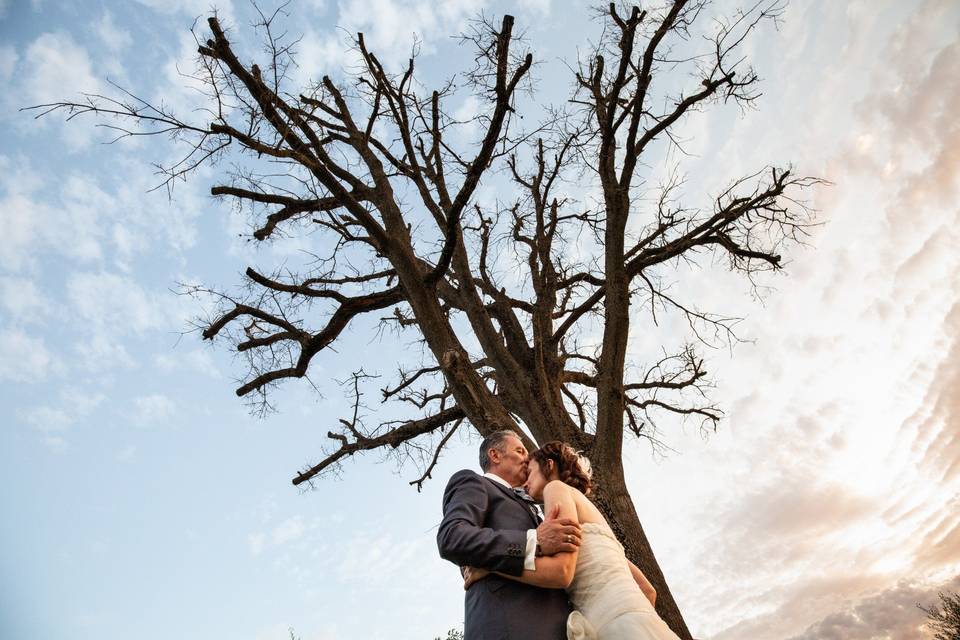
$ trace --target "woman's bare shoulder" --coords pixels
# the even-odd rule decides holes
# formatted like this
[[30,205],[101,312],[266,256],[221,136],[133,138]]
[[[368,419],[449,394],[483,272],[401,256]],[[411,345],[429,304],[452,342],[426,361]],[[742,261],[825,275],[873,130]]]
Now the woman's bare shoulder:
[[574,488],[558,479],[549,481],[544,487],[544,494],[552,494],[561,495],[573,492]]
[[571,487],[580,517],[581,523],[595,523],[607,525],[605,518],[596,505],[584,494],[579,490]]

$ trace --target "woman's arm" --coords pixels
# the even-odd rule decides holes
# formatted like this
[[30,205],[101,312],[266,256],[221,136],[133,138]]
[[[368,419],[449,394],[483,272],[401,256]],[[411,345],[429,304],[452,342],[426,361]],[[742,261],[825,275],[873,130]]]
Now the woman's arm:
[[655,606],[656,596],[656,590],[643,573],[638,567],[628,560],[628,564],[631,574],[641,590],[653,606]]
[[[531,585],[547,588],[567,588],[573,580],[579,548],[575,551],[558,553],[552,556],[543,556],[536,558],[536,567],[534,571],[526,570],[519,576],[500,574],[506,577]],[[569,486],[558,480],[548,482],[544,490],[545,512],[551,513],[554,508],[559,508],[559,518],[568,518],[579,524],[579,520],[573,493]]]
[[500,572],[491,572],[485,569],[467,566],[463,568],[464,584],[464,590],[468,589],[475,583],[492,574],[527,584],[544,588],[562,589],[568,586],[563,571],[563,567],[557,562],[553,560],[554,557],[541,557],[536,560],[536,571],[525,570],[521,576],[517,576]]

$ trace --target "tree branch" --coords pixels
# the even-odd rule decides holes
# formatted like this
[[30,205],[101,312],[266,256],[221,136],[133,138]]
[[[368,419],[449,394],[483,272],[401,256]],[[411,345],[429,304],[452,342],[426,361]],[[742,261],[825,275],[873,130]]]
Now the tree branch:
[[328,437],[339,442],[341,446],[318,463],[299,473],[291,482],[295,485],[300,485],[346,457],[362,452],[384,447],[396,448],[416,437],[432,432],[453,421],[462,419],[466,416],[459,407],[453,406],[431,416],[417,420],[412,420],[381,435],[369,438],[365,437],[351,442],[346,436],[332,432],[328,432]]

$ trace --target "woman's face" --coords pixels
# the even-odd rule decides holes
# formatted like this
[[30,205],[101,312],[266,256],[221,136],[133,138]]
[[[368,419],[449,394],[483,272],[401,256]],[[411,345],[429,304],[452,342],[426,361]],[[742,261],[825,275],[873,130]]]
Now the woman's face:
[[[539,502],[543,502],[543,492],[544,488],[551,478],[549,473],[545,473],[545,470],[541,467],[539,462],[531,459],[528,464],[528,468],[529,474],[524,487],[528,494],[535,500]],[[547,464],[552,468],[549,460]]]

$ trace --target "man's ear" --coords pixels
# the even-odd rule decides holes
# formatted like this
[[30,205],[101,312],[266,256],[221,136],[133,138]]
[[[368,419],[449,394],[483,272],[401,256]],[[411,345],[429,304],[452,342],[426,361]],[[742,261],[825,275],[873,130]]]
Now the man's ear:
[[491,448],[487,450],[488,461],[493,464],[499,464],[500,452],[495,448]]

